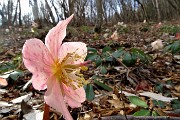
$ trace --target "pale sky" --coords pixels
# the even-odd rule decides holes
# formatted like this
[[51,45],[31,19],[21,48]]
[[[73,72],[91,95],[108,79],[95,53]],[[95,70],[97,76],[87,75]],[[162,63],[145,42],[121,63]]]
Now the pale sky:
[[21,11],[23,15],[28,13],[32,13],[32,9],[29,5],[29,0],[21,0]]
[[[20,0],[21,4],[21,8],[22,12],[21,10],[22,14],[23,15],[24,15],[28,13],[32,13],[32,10],[30,6],[29,5],[29,0]],[[3,2],[4,3],[7,5],[8,0],[0,0],[1,6]],[[14,8],[16,6],[17,0],[13,0],[14,4]]]

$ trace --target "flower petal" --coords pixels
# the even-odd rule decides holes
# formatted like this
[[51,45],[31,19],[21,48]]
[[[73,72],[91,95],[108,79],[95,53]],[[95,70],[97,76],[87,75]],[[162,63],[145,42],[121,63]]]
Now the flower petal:
[[61,21],[53,28],[49,31],[45,39],[45,44],[48,48],[49,50],[52,54],[54,58],[55,59],[59,58],[58,57],[60,47],[64,38],[65,38],[66,34],[66,28],[68,24],[71,20],[73,17],[73,15],[70,16],[70,17],[65,20]]
[[61,61],[66,57],[68,53],[73,53],[77,54],[81,57],[77,62],[76,60],[76,64],[83,62],[87,54],[87,48],[85,43],[79,42],[67,42],[63,43],[60,49],[61,54],[60,52],[59,57],[60,61]]
[[49,75],[47,74],[44,73],[46,72],[41,72],[37,71],[39,72],[33,74],[32,79],[31,77],[33,87],[38,90],[43,90],[47,88],[46,82],[49,78]]
[[47,48],[42,41],[35,38],[33,39],[27,40],[24,45],[22,51],[24,64],[29,71],[33,73],[32,82],[35,89],[40,90],[45,89],[45,82],[46,82],[48,78],[46,77],[51,73],[50,68],[51,70],[51,65],[53,62],[52,58]]
[[46,103],[53,108],[59,112],[61,112],[64,117],[68,120],[73,120],[73,119],[68,110],[65,101],[64,103],[64,98],[62,92],[62,87],[61,89],[62,84],[60,83],[59,82],[59,81],[55,79],[50,79],[52,80],[48,80],[47,85],[47,90],[44,97]]
[[85,91],[83,87],[79,88],[78,87],[75,91],[73,88],[68,87],[64,84],[63,83],[63,87],[65,95],[64,100],[65,98],[65,100],[71,108],[74,108],[81,107],[81,103],[85,101],[86,100],[86,96]]

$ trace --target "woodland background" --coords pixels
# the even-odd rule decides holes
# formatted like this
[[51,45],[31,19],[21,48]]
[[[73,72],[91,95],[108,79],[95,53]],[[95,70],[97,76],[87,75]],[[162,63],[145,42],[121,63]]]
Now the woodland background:
[[[88,53],[86,59],[92,61],[88,66],[88,70],[82,72],[88,84],[84,86],[87,100],[83,104],[81,108],[74,109],[68,108],[74,119],[85,120],[100,119],[104,120],[115,119],[120,119],[124,120],[131,119],[136,119],[140,120],[149,119],[174,120],[179,119],[180,115],[180,6],[180,0],[0,0],[0,119],[4,120],[11,119],[20,119],[32,120],[43,115],[44,104],[43,97],[45,91],[38,91],[33,88],[30,81],[32,74],[25,67],[22,60],[22,47],[27,39],[34,38],[39,38],[44,42],[45,37],[49,30],[61,20],[68,18],[73,13],[74,17],[67,28],[67,33],[63,42],[71,42],[80,41],[87,44]],[[63,120],[62,115],[54,110],[50,108],[50,120]],[[28,9],[24,9],[26,5]]]
[[32,8],[32,12],[22,15],[21,0],[9,0],[5,1],[1,0],[0,5],[0,17],[2,26],[25,25],[31,25],[32,21],[38,22],[40,24],[56,24],[60,20],[64,19],[74,13],[76,17],[72,24],[79,26],[82,25],[94,25],[96,24],[98,28],[102,25],[113,24],[122,21],[126,23],[131,22],[142,22],[143,20],[152,21],[167,21],[178,20],[180,17],[180,0],[38,0],[31,0],[27,1],[26,5],[28,4]]

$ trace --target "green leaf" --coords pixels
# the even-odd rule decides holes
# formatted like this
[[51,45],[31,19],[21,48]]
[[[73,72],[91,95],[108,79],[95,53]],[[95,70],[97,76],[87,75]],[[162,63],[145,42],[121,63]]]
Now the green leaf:
[[100,66],[102,64],[102,60],[100,56],[97,56],[96,61],[95,60],[96,67]]
[[165,107],[165,102],[161,101],[156,101],[158,102],[158,106],[160,106],[160,108],[165,108],[166,106]]
[[149,110],[143,109],[139,111],[138,111],[133,114],[135,116],[150,116],[151,112]]
[[89,52],[93,53],[97,53],[97,49],[89,47],[87,47],[88,51]]
[[122,61],[125,65],[129,67],[130,66],[134,65],[136,62],[136,57],[133,55],[132,55],[128,52],[124,54],[123,57],[123,61]]
[[10,70],[16,69],[15,68],[15,66],[12,61],[11,62],[5,63],[0,64],[0,73],[4,73],[9,71]]
[[107,72],[106,68],[103,66],[100,67],[100,71],[102,74],[106,74]]
[[165,47],[164,49],[166,52],[169,51],[173,54],[175,54],[179,52],[180,52],[180,41],[176,41],[172,43]]
[[159,116],[157,112],[156,111],[152,111],[152,116]]
[[123,51],[120,51],[118,50],[114,52],[113,51],[112,56],[116,58],[120,57],[123,53]]
[[102,53],[104,53],[111,50],[112,48],[108,46],[106,46],[102,49]]
[[172,102],[171,103],[173,108],[176,109],[180,109],[180,100],[176,99],[178,100],[172,100]]
[[108,91],[112,91],[113,89],[110,87],[101,82],[97,80],[94,80],[94,83],[106,90]]
[[172,54],[175,54],[179,52],[180,50],[180,41],[175,41],[172,45],[171,50],[172,48]]
[[88,84],[85,86],[84,87],[86,94],[86,96],[87,100],[92,101],[93,100],[95,96],[92,84]]
[[129,97],[129,101],[135,105],[145,108],[147,108],[149,106],[145,103],[147,102],[145,102],[138,97],[136,96],[129,96],[128,99]]
[[11,73],[9,77],[10,77],[14,80],[16,80],[20,77],[24,76],[24,75],[23,71],[18,71],[20,70],[16,71],[15,71]]
[[114,59],[110,56],[106,56],[108,57],[105,57],[105,61],[107,61],[112,62],[113,60]]
[[135,55],[137,60],[137,58],[139,58],[141,62],[148,63],[151,61],[152,57],[149,55],[145,53],[141,50],[136,48],[132,48],[131,51],[131,53]]
[[95,53],[90,53],[88,54],[87,55],[86,60],[91,60],[93,61],[99,56]]

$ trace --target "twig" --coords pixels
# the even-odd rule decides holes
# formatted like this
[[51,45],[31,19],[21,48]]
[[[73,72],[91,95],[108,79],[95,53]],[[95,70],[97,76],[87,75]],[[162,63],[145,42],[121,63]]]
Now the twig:
[[136,86],[136,84],[133,80],[133,79],[129,77],[129,75],[130,69],[121,61],[113,56],[109,53],[108,54],[115,59],[125,68],[126,68],[126,76],[127,80],[133,84],[133,86]]
[[44,105],[44,109],[43,120],[49,120],[49,109],[50,111],[49,104],[48,106],[45,102]]
[[[103,120],[127,120],[127,119],[130,120],[179,120],[179,117],[175,117],[161,116],[134,116],[128,115],[127,118],[128,119],[124,118],[126,117],[121,115],[117,115],[115,116],[101,117],[100,119]],[[100,118],[95,118],[92,120],[100,120],[98,119]]]

